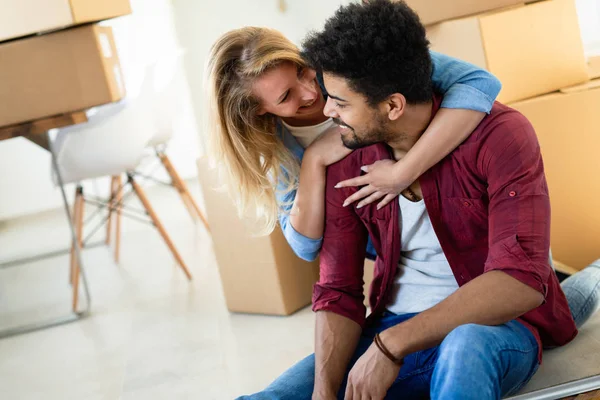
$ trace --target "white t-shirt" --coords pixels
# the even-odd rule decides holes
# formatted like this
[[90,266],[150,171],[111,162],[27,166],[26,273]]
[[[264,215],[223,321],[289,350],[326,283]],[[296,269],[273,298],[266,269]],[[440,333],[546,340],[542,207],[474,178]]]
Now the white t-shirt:
[[398,269],[393,288],[393,295],[387,307],[389,311],[396,314],[417,313],[427,310],[442,301],[458,289],[458,285],[433,228],[423,200],[417,202],[413,202],[400,195],[399,199],[400,209],[401,240],[402,246]]
[[317,125],[298,127],[291,126],[283,121],[281,121],[283,124],[298,141],[303,148],[307,148],[310,144],[331,127],[335,127],[336,125],[332,118],[330,118],[325,121]]

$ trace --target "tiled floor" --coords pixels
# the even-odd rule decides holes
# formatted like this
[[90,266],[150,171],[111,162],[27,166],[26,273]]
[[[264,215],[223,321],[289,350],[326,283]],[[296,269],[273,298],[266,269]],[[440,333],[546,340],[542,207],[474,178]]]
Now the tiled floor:
[[[307,308],[288,318],[231,314],[226,310],[209,237],[200,224],[193,224],[176,194],[168,188],[154,188],[148,193],[194,276],[193,282],[186,281],[157,232],[149,226],[125,219],[122,240],[122,258],[119,266],[115,265],[109,249],[101,247],[85,250],[84,256],[91,288],[93,315],[83,321],[35,333],[0,340],[0,398],[20,400],[59,399],[231,399],[241,394],[260,390],[293,363],[312,351],[313,315]],[[68,255],[0,270],[0,328],[60,315],[69,312]],[[63,248],[68,244],[67,228],[62,212],[52,212],[0,224],[0,262],[42,251]],[[193,193],[198,193],[198,187],[192,184]]]

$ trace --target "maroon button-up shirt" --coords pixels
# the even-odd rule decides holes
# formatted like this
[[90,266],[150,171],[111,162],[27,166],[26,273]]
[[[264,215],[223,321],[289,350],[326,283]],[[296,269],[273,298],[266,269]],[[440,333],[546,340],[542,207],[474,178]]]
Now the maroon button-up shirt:
[[[533,128],[524,116],[509,107],[497,103],[466,141],[419,179],[426,207],[433,227],[459,286],[489,271],[500,270],[544,294],[544,304],[518,318],[536,337],[540,350],[544,347],[564,345],[576,336],[577,331],[565,297],[548,261],[550,237],[550,203],[539,144]],[[363,304],[363,267],[369,234],[378,255],[370,294],[371,318],[375,318],[382,313],[389,302],[401,252],[398,202],[394,201],[377,211],[375,203],[357,210],[356,206],[342,207],[344,199],[356,192],[357,188],[333,188],[338,182],[359,175],[361,167],[391,157],[391,149],[382,143],[358,150],[328,169],[326,189],[326,220],[323,245],[320,255],[320,280],[314,287],[313,311],[327,310],[345,316],[364,326],[366,310]],[[433,98],[433,116],[439,108],[440,98]]]

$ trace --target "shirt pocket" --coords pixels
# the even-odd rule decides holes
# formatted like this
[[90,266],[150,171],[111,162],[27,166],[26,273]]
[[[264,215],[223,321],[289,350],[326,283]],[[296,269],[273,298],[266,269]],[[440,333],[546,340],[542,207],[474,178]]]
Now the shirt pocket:
[[379,221],[390,221],[392,213],[393,201],[399,201],[396,199],[389,203],[385,206],[378,210],[377,209],[377,205],[380,200],[359,209],[355,208],[356,214],[364,221],[369,221],[375,223]]
[[475,199],[462,197],[442,198],[442,214],[452,232],[454,237],[461,239],[457,245],[465,247],[459,250],[468,250],[478,246],[483,239],[487,245],[488,229],[488,203],[481,198]]

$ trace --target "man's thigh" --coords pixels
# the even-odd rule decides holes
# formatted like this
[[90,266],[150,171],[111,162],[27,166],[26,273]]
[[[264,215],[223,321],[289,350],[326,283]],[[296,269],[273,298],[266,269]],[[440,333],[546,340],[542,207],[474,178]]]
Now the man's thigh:
[[488,326],[473,324],[459,326],[446,337],[435,353],[435,366],[431,378],[431,398],[462,399],[497,399],[516,392],[533,376],[538,366],[538,345],[532,333],[522,324],[515,320],[499,326]]

